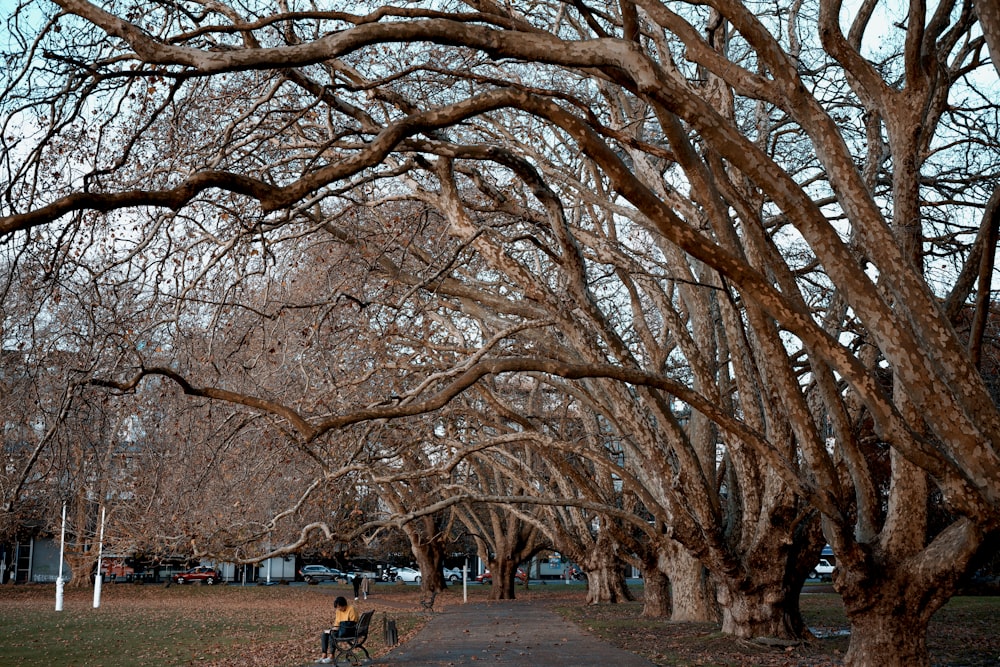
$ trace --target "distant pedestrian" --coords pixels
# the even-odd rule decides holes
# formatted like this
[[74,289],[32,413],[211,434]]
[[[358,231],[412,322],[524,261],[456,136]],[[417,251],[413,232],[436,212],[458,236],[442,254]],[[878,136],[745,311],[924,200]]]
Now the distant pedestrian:
[[356,602],[359,598],[359,594],[361,587],[363,578],[360,573],[354,573],[352,580],[352,582],[354,593],[354,599]]
[[362,577],[360,588],[363,599],[367,600],[369,592],[370,580],[366,575]]

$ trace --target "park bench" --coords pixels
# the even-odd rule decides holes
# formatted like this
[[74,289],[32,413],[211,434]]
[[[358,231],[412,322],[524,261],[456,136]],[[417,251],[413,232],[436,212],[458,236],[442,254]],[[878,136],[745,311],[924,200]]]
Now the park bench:
[[343,661],[353,664],[360,664],[362,651],[367,661],[371,661],[371,657],[364,645],[369,633],[369,627],[374,611],[367,611],[362,613],[356,626],[354,636],[336,636],[333,660],[333,664],[339,664]]

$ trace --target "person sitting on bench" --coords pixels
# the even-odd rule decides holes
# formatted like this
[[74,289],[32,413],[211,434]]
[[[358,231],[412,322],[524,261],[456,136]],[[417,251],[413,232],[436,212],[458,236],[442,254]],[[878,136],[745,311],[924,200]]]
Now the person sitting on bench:
[[336,637],[353,636],[356,631],[357,623],[359,618],[357,610],[349,603],[345,597],[339,596],[334,600],[335,614],[334,624],[332,628],[323,632],[321,640],[322,655],[318,663],[331,663],[335,648]]

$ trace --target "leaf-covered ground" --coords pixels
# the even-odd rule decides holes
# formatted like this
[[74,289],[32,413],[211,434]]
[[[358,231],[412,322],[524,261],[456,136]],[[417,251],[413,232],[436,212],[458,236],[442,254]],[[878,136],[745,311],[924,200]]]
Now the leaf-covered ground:
[[[803,616],[816,637],[795,647],[772,647],[723,635],[716,624],[674,623],[663,620],[641,618],[642,602],[589,606],[569,605],[559,607],[563,614],[609,642],[643,655],[656,664],[664,666],[763,667],[824,667],[841,665],[849,641],[847,621],[840,598],[828,587],[806,587],[817,591],[801,597]],[[929,630],[928,643],[932,666],[997,667],[1000,663],[1000,597],[956,597],[933,617]]]
[[[186,665],[217,667],[301,667],[318,656],[318,634],[331,623],[333,597],[348,593],[348,586],[146,586],[105,584],[100,609],[93,609],[93,590],[66,590],[63,612],[54,612],[54,585],[0,586],[0,664],[28,667],[168,667]],[[664,666],[839,666],[848,643],[846,619],[838,596],[821,587],[802,597],[803,613],[818,638],[794,647],[768,647],[722,635],[715,624],[672,623],[664,619],[641,619],[641,603],[585,605],[583,585],[532,585],[526,590],[518,586],[517,598],[552,605],[591,632]],[[1000,665],[1000,597],[957,597],[933,618],[928,640],[933,664],[976,667]],[[359,608],[376,610],[368,646],[377,655],[387,650],[382,641],[383,619],[396,620],[402,642],[414,634],[427,618],[421,610],[419,588],[380,583],[369,600],[359,602]],[[436,610],[463,601],[460,586],[437,596]],[[484,599],[489,591],[480,586],[469,586],[470,599]]]
[[[93,590],[66,589],[62,611],[56,613],[54,585],[0,586],[0,664],[28,667],[163,667],[194,664],[218,667],[291,667],[312,662],[319,654],[319,634],[332,623],[334,597],[348,593],[348,586],[177,586],[116,584],[103,586],[100,608],[93,609]],[[376,594],[358,604],[360,610],[376,609],[368,649],[384,653],[382,619],[395,619],[401,639],[406,639],[425,621],[419,612],[419,588],[388,586],[375,588]]]

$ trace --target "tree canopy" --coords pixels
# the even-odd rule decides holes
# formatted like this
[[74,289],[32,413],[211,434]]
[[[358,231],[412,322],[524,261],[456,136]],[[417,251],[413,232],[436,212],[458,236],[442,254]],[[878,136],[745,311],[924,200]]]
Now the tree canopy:
[[[210,451],[224,443],[232,456],[214,458],[220,481],[271,479],[248,542],[283,525],[294,550],[315,530],[328,535],[406,524],[413,544],[431,545],[436,523],[416,523],[448,508],[481,529],[484,502],[506,501],[518,520],[575,549],[588,542],[672,580],[677,615],[722,615],[723,630],[744,636],[799,634],[795,598],[824,538],[839,557],[836,581],[853,624],[849,664],[927,664],[924,629],[1000,518],[1000,414],[996,406],[992,296],[1000,205],[998,125],[1000,12],[992,2],[886,3],[619,0],[615,2],[266,3],[25,1],[7,15],[2,110],[3,345],[37,359],[47,349],[77,357],[65,382],[82,394],[173,387],[227,411]],[[344,486],[378,489],[390,510],[381,518],[353,523],[331,513]],[[18,465],[3,489],[22,489],[39,469]],[[268,470],[239,471],[246,452]],[[429,545],[419,557],[441,564]],[[590,538],[571,537],[582,521]]]

